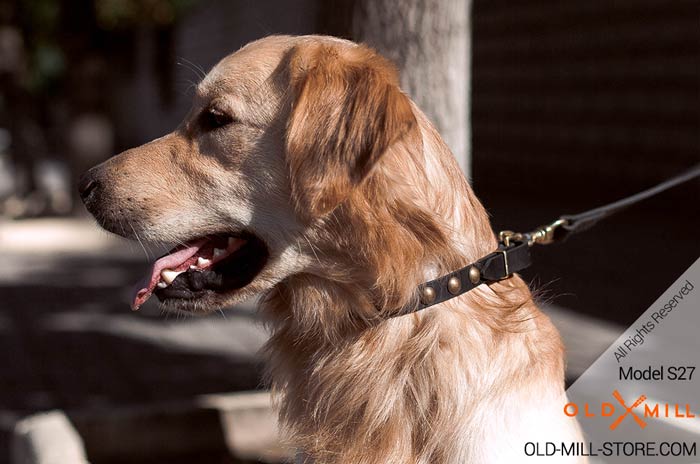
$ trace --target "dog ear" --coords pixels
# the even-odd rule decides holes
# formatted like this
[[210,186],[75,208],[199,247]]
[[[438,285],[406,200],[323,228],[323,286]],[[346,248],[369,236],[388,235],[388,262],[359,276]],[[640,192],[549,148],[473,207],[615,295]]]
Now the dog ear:
[[291,175],[292,193],[300,212],[311,217],[319,217],[331,211],[339,204],[365,179],[372,168],[389,147],[412,130],[418,129],[409,98],[399,90],[397,73],[392,64],[367,47],[355,46],[344,48],[326,45],[307,46],[295,50],[290,62],[291,78],[294,100],[286,134],[287,160]]

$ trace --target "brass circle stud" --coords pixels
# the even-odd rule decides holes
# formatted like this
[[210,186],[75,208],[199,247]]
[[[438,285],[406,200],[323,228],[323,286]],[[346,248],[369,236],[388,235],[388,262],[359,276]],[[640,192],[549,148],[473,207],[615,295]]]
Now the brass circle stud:
[[422,290],[421,301],[422,303],[427,305],[432,303],[435,301],[436,297],[436,292],[432,287],[428,286],[427,286]]
[[458,294],[461,289],[461,283],[460,279],[454,276],[448,280],[447,284],[448,290],[451,294],[455,295]]
[[479,283],[481,279],[481,275],[479,269],[474,266],[471,266],[468,273],[471,283],[477,285],[475,284]]

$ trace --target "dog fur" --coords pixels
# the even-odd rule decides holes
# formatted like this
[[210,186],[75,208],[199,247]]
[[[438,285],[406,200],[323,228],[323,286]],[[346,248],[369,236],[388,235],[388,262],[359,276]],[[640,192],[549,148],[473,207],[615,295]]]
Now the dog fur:
[[[441,137],[423,114],[399,88],[395,67],[369,48],[336,38],[275,36],[256,41],[221,61],[198,86],[192,110],[177,131],[112,159],[92,171],[102,180],[99,201],[89,208],[104,227],[124,236],[162,243],[176,243],[223,231],[250,230],[266,242],[271,256],[266,267],[247,287],[233,292],[209,295],[195,302],[165,301],[166,307],[202,312],[229,305],[255,294],[263,294],[261,309],[273,332],[266,346],[269,379],[277,398],[281,420],[293,444],[303,451],[303,461],[322,463],[487,463],[538,462],[536,457],[525,458],[524,442],[581,440],[576,421],[564,415],[564,357],[560,337],[548,318],[539,311],[526,284],[517,276],[490,284],[415,314],[393,317],[399,308],[417,299],[416,285],[455,270],[493,251],[497,244],[486,214]],[[212,107],[233,117],[232,125],[204,131],[199,118]],[[583,462],[579,458],[561,459],[557,462]]]

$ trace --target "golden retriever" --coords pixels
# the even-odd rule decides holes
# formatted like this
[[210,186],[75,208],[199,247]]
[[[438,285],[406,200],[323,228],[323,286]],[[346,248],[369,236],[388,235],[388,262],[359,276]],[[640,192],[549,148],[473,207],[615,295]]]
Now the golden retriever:
[[[538,457],[525,457],[525,442],[573,442],[581,439],[576,421],[562,414],[565,398],[563,350],[557,330],[535,305],[527,285],[515,275],[414,314],[398,315],[399,308],[416,300],[417,285],[457,269],[493,251],[497,245],[486,214],[437,131],[399,87],[395,68],[371,49],[345,40],[318,36],[273,36],[256,41],[220,61],[196,88],[192,110],[175,132],[119,155],[85,173],[79,189],[86,205],[103,227],[122,236],[176,247],[156,262],[134,293],[134,309],[155,293],[165,307],[199,313],[225,307],[257,294],[263,294],[261,309],[273,331],[266,348],[270,380],[279,401],[280,418],[305,463],[495,463],[538,462]],[[555,462],[579,462],[579,458],[561,458]]]

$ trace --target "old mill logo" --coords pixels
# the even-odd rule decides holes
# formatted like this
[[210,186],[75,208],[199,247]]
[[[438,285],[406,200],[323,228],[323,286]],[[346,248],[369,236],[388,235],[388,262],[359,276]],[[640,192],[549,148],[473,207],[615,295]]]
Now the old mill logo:
[[611,430],[615,430],[625,419],[629,418],[635,422],[640,428],[644,429],[647,425],[645,419],[662,417],[667,418],[681,418],[685,419],[697,417],[690,410],[689,404],[682,405],[678,404],[664,403],[651,404],[647,402],[648,398],[644,394],[637,397],[634,402],[629,405],[617,390],[614,390],[612,395],[619,405],[608,402],[601,403],[599,410],[592,406],[588,403],[584,403],[582,412],[578,404],[573,402],[567,403],[564,407],[564,414],[570,417],[578,417],[590,418],[598,416],[614,418],[609,427]]

